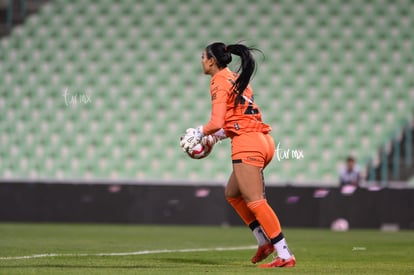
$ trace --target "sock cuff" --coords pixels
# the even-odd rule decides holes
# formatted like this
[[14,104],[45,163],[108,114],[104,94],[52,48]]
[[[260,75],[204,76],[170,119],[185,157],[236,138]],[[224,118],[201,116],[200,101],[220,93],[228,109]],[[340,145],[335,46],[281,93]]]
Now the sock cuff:
[[254,221],[248,225],[252,231],[256,228],[260,226],[259,222],[256,220]]
[[259,199],[261,200],[254,201],[247,203],[247,205],[250,209],[254,209],[261,206],[262,205],[267,204],[267,200],[265,199]]
[[244,201],[242,197],[226,197],[226,200],[231,204],[235,204],[241,201]]
[[276,237],[271,239],[271,243],[274,244],[275,244],[284,238],[284,236],[282,232],[280,232]]

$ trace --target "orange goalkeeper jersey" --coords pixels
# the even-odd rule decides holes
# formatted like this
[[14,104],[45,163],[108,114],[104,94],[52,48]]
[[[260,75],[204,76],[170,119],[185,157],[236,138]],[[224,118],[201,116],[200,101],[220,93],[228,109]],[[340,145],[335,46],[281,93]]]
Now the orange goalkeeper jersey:
[[[260,109],[254,102],[252,88],[251,90],[250,84],[245,90],[242,97],[238,96],[233,90],[233,85],[239,75],[226,68],[217,73],[211,78],[210,87],[212,106],[211,116],[210,120],[203,128],[204,135],[211,134],[222,128],[223,128],[227,136],[230,137],[249,132],[257,132],[268,133],[272,130],[270,126],[262,122],[262,119]],[[238,104],[236,104],[236,99],[238,100]]]

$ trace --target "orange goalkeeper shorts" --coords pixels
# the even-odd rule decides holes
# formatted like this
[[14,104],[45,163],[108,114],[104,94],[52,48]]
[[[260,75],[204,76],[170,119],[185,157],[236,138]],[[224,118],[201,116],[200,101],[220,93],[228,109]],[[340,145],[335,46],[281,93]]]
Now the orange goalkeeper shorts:
[[266,134],[259,132],[251,132],[232,137],[231,143],[232,147],[232,163],[244,163],[259,167],[264,168],[269,164],[272,159],[274,155],[275,150],[275,146],[274,141],[270,134]]

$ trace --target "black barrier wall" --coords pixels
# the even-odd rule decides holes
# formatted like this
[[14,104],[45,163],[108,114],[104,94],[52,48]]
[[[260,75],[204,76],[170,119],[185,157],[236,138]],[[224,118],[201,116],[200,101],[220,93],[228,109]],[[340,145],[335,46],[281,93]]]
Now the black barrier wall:
[[[135,185],[81,184],[19,183],[1,183],[0,188],[0,221],[49,222],[94,222],[117,223],[174,224],[234,225],[242,225],[239,218],[225,200],[224,195],[224,188],[220,186]],[[369,191],[365,189],[358,189],[351,195],[343,195],[338,188],[321,189],[308,187],[266,187],[267,199],[277,213],[283,226],[296,227],[329,227],[332,221],[338,218],[344,218],[348,220],[351,228],[378,228],[385,223],[397,224],[400,228],[414,229],[414,189],[384,189],[376,191]]]

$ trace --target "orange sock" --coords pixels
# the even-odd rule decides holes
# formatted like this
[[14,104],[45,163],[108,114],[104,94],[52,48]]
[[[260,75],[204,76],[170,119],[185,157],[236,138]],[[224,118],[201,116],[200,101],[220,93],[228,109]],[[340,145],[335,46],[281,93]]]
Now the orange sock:
[[281,232],[281,228],[279,220],[272,208],[268,204],[266,199],[259,200],[247,203],[248,208],[251,210],[262,227],[266,234],[270,239],[277,237]]
[[249,208],[247,207],[246,203],[242,197],[234,198],[230,197],[226,197],[226,199],[229,203],[235,210],[241,218],[245,224],[249,226],[250,224],[256,220],[256,218]]

